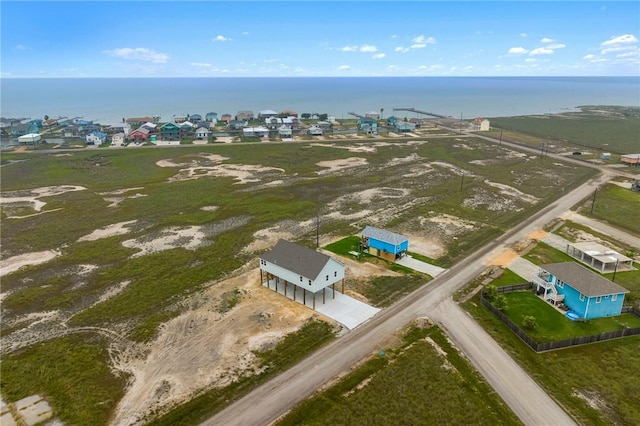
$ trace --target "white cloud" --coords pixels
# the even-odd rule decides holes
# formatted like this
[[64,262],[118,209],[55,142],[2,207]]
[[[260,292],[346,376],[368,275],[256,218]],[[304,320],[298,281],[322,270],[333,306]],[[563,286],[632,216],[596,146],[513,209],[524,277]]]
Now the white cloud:
[[382,59],[386,57],[386,54],[384,53],[380,53],[373,55],[372,58],[375,59]]
[[418,49],[426,47],[426,44],[422,43],[416,43],[410,46],[412,47],[410,48],[414,49]]
[[394,51],[402,53],[406,53],[410,51],[410,48],[402,47],[403,46],[399,46],[395,48]]
[[561,43],[554,43],[546,46],[546,48],[555,50],[556,49],[561,49],[566,47],[566,45]]
[[196,62],[192,62],[191,65],[195,67],[202,68],[208,68],[212,66],[212,64],[206,63]]
[[24,45],[20,44],[19,44],[14,48],[17,50],[25,50],[27,49]]
[[249,32],[245,31],[241,33],[243,34],[242,35],[246,36],[249,35]]
[[543,38],[539,41],[546,44],[554,42],[556,40],[554,40],[550,38],[545,38],[547,37]]
[[598,58],[596,56],[592,54],[587,54],[589,55],[586,55],[581,59],[590,60]]
[[358,50],[358,46],[356,45],[348,45],[339,49],[340,51],[349,52],[354,52]]
[[631,44],[638,43],[638,39],[633,35],[629,34],[625,34],[617,37],[614,37],[602,43],[601,42],[601,46],[610,46],[624,44]]
[[528,37],[527,33],[520,33],[519,36],[524,38]]
[[146,48],[115,48],[117,49],[106,50],[102,52],[108,55],[128,60],[137,60],[155,63],[166,63],[169,58],[168,54],[156,52],[152,49]]
[[423,35],[419,35],[421,36],[418,36],[412,40],[414,44],[418,45],[435,44],[436,42],[435,38],[431,37],[426,37]]
[[394,35],[391,36],[392,39],[394,39],[398,37],[398,36],[394,34]]
[[540,47],[533,50],[528,54],[533,55],[539,55],[546,54],[546,55],[555,53],[554,52],[554,51],[555,50],[544,47]]
[[230,41],[233,39],[224,36],[222,35],[218,35],[211,41],[218,42],[223,42]]
[[350,70],[351,68],[351,66],[349,65],[342,65],[338,67],[338,70]]
[[528,50],[522,47],[513,47],[509,49],[508,54],[511,55],[519,55],[528,53]]
[[372,45],[364,44],[359,49],[360,52],[375,52],[378,50],[376,46]]

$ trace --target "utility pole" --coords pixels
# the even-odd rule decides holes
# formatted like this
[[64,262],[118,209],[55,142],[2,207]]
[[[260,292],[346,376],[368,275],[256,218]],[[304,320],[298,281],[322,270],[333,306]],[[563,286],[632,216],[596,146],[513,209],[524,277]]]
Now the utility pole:
[[618,264],[619,260],[617,258],[616,260],[614,272],[612,278],[612,282],[616,281],[615,280],[616,273],[618,268]]
[[460,191],[464,190],[463,189],[464,177],[464,169],[462,172],[461,180]]
[[596,195],[598,190],[597,186],[594,192],[592,203],[591,209],[590,213],[593,213],[593,211],[595,203]]
[[501,129],[500,136],[500,140],[499,145],[501,146],[502,143],[503,129]]
[[319,211],[320,213],[319,209],[317,213],[316,228],[316,245],[318,249],[319,247]]

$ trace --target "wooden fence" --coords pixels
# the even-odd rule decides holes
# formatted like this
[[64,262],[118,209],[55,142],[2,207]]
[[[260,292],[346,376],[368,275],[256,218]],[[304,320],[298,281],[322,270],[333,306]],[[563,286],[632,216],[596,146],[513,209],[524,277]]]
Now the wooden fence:
[[[504,323],[508,327],[526,344],[537,353],[573,346],[582,345],[625,337],[629,336],[640,335],[640,328],[636,327],[608,332],[604,332],[597,335],[592,335],[541,343],[537,342],[502,312],[491,304],[490,301],[484,298],[484,294],[481,291],[481,304],[486,307]],[[510,286],[498,287],[498,293],[506,293],[523,289],[527,289],[531,288],[531,283]],[[630,313],[640,317],[640,309],[633,307],[624,307],[621,313]],[[499,291],[500,289],[512,287],[515,289]]]

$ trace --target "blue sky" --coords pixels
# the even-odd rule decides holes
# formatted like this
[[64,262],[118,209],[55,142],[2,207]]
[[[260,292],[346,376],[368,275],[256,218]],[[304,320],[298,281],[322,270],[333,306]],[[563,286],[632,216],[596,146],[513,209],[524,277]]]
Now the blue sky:
[[137,2],[51,1],[0,1],[1,26],[1,77],[107,77],[392,76],[640,76],[640,1],[558,1],[548,2],[526,1],[437,1],[433,2],[411,1],[256,1]]

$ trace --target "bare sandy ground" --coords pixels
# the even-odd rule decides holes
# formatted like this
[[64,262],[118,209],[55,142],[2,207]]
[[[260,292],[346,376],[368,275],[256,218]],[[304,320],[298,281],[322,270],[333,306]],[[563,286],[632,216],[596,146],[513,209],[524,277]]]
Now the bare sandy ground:
[[47,203],[40,199],[44,197],[51,197],[69,192],[87,190],[83,186],[63,185],[61,186],[54,186],[35,188],[30,190],[20,191],[13,191],[4,193],[0,198],[0,204],[2,208],[7,214],[6,219],[18,219],[31,216],[32,215],[12,215],[11,212],[23,212],[26,210],[32,210],[40,213]]
[[48,250],[47,251],[35,252],[14,256],[0,261],[0,277],[15,271],[24,266],[41,264],[53,259],[60,254],[58,251]]

